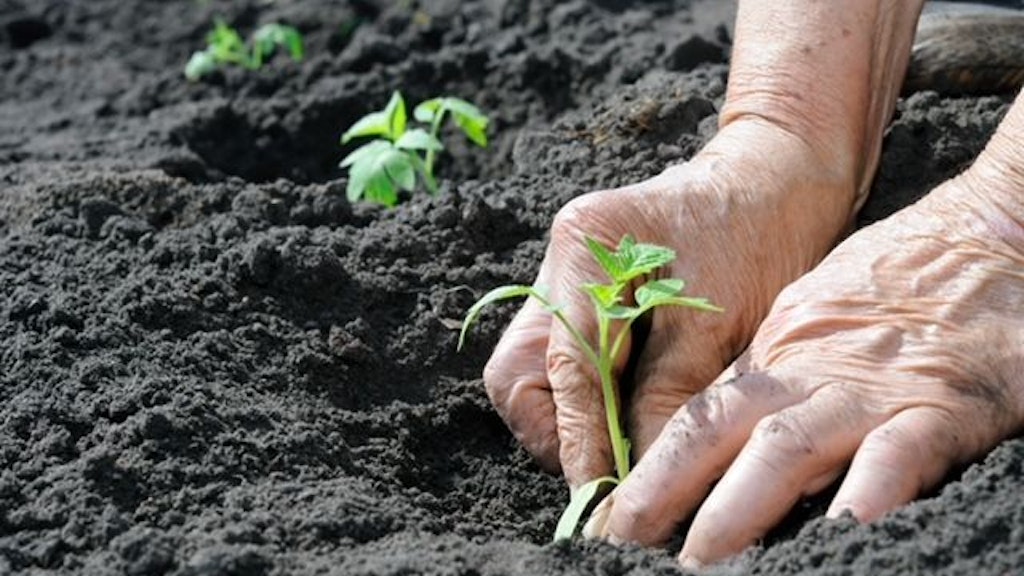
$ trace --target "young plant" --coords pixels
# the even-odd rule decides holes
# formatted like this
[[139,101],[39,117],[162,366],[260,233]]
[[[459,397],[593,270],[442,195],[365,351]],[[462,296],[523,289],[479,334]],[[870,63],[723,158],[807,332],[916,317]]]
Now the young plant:
[[280,48],[286,49],[294,61],[301,61],[305,55],[302,36],[295,28],[275,23],[263,25],[251,37],[251,46],[245,42],[237,31],[222,20],[218,19],[213,30],[207,36],[208,45],[205,50],[194,53],[185,67],[185,75],[188,80],[195,81],[225,65],[236,65],[251,70],[257,70]]
[[402,95],[396,90],[383,110],[368,114],[351,126],[342,136],[341,143],[346,144],[355,138],[370,137],[374,139],[358,148],[343,159],[340,166],[349,170],[347,195],[351,202],[363,198],[388,206],[394,206],[398,200],[398,190],[414,191],[419,176],[429,192],[435,195],[437,187],[434,171],[437,155],[445,149],[439,134],[446,117],[451,117],[468,139],[484,148],[488,143],[486,132],[489,120],[478,108],[464,100],[451,97],[434,98],[418,105],[413,112],[414,118],[428,127],[409,128],[406,105]]
[[554,536],[555,540],[571,538],[578,532],[580,525],[600,499],[626,478],[630,470],[630,442],[623,433],[613,371],[614,360],[619,356],[632,324],[647,312],[661,306],[682,306],[704,311],[722,311],[705,299],[681,296],[686,283],[680,279],[649,279],[629,294],[630,288],[643,278],[673,261],[677,255],[671,249],[651,244],[638,243],[627,234],[613,250],[588,237],[586,243],[595,260],[611,280],[609,284],[588,283],[580,286],[593,303],[598,325],[596,344],[591,342],[562,313],[562,306],[551,302],[542,289],[524,285],[512,285],[496,288],[485,295],[470,308],[463,323],[458,345],[461,350],[468,330],[486,306],[502,300],[519,297],[533,297],[565,326],[587,358],[596,368],[599,375],[616,474],[592,480],[577,490],[561,517]]

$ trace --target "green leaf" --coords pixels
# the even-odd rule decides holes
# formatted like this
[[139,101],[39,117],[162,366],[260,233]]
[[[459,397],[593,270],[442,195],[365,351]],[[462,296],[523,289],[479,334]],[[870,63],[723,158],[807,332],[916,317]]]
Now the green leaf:
[[630,235],[625,235],[620,244],[618,250],[619,257],[626,274],[626,282],[653,271],[672,262],[676,257],[675,251],[666,247],[650,244],[637,244]]
[[274,53],[277,47],[286,49],[294,61],[301,61],[305,52],[301,33],[293,27],[275,23],[271,23],[260,27],[253,35],[254,49],[261,54],[261,57],[267,57]]
[[352,125],[342,136],[341,143],[345,144],[356,137],[375,136],[383,136],[393,142],[399,139],[405,132],[407,122],[404,101],[400,93],[396,91],[392,95],[385,109],[380,111],[369,113]]
[[339,165],[342,169],[362,161],[366,159],[376,158],[385,152],[392,149],[393,145],[389,141],[377,139],[379,140],[373,140],[359,147],[344,158]]
[[195,52],[191,57],[185,67],[184,74],[189,81],[197,81],[202,77],[216,70],[218,66],[214,56],[207,50]]
[[340,143],[345,144],[355,138],[370,136],[380,136],[389,137],[390,126],[388,115],[382,111],[368,114],[359,120],[348,129],[343,135]]
[[391,143],[383,140],[376,140],[358,149],[348,156],[342,163],[349,165],[349,180],[346,192],[348,199],[353,202],[363,198],[392,207],[397,201],[396,185],[411,188],[415,186],[415,172],[406,159],[406,154],[394,148]]
[[619,278],[624,275],[624,270],[617,256],[605,246],[589,236],[584,239],[588,248],[604,272],[615,282],[619,282]]
[[414,110],[414,118],[420,122],[429,124],[433,122],[437,114],[443,107],[443,98],[435,98],[423,102],[416,106]]
[[214,28],[207,36],[208,48],[217,63],[233,63],[248,67],[252,65],[246,49],[245,43],[237,31],[221,19],[217,19]]
[[259,68],[265,60],[272,56],[276,49],[277,45],[274,36],[274,30],[267,25],[262,27],[256,31],[253,36],[253,59],[255,68]]
[[237,51],[244,50],[244,42],[239,33],[222,19],[219,18],[215,20],[214,28],[207,36],[208,44],[222,51]]
[[386,173],[382,171],[373,173],[366,185],[364,196],[367,200],[379,203],[388,207],[393,207],[397,202],[397,192],[393,183]]
[[467,101],[453,97],[443,97],[428,100],[419,104],[414,111],[414,116],[418,121],[432,125],[439,118],[450,111],[456,124],[471,141],[482,147],[486,147],[488,143],[486,132],[489,120],[476,106]]
[[457,116],[472,120],[487,125],[488,119],[479,108],[467,101],[456,97],[447,97],[443,99],[443,107]]
[[290,55],[294,61],[301,61],[305,56],[305,48],[302,36],[296,29],[289,27],[285,27],[284,38],[284,43]]
[[[661,306],[669,305],[686,307],[708,312],[723,312],[724,309],[711,303],[705,298],[681,297],[676,297],[668,299],[660,300],[654,305]],[[647,306],[644,311],[651,308],[652,306]]]
[[586,238],[587,246],[599,264],[615,283],[627,283],[638,277],[649,273],[673,261],[676,256],[674,251],[668,248],[651,244],[638,244],[629,234],[622,238],[617,249],[613,251],[590,237]]
[[636,302],[639,307],[657,306],[659,300],[676,297],[681,293],[685,285],[684,281],[680,279],[662,279],[660,280],[652,280],[637,288],[634,295]]
[[580,287],[590,296],[592,300],[599,309],[604,310],[608,309],[620,303],[622,299],[622,285],[607,285],[590,283],[586,283]]
[[444,108],[451,112],[455,122],[469,139],[481,147],[486,147],[488,143],[486,132],[489,120],[475,105],[458,98],[450,97],[444,99]]
[[407,191],[411,191],[415,188],[416,180],[416,169],[408,157],[412,154],[395,149],[384,153],[378,161],[381,165],[381,169],[388,177],[392,182],[402,189]]
[[426,150],[443,151],[443,144],[435,137],[422,128],[415,128],[404,133],[395,144],[397,148],[408,150]]
[[457,115],[455,115],[454,119],[456,123],[462,130],[465,135],[473,142],[479,146],[484,148],[488,146],[488,138],[486,133],[487,121],[481,122],[476,120]]
[[631,320],[637,318],[643,313],[643,309],[619,305],[616,305],[600,311],[601,315],[607,318],[618,320]]
[[482,310],[487,306],[500,301],[513,298],[532,296],[540,296],[539,300],[546,301],[542,294],[531,286],[525,285],[506,285],[494,289],[490,291],[481,298],[468,310],[462,325],[457,346],[457,350],[461,350],[464,344],[465,337],[469,329],[478,318]]
[[362,198],[370,179],[373,174],[373,162],[369,160],[362,160],[353,164],[350,169],[346,191],[346,196],[350,202],[355,202]]
[[383,112],[387,119],[387,124],[389,131],[387,134],[390,140],[395,141],[399,139],[406,131],[407,119],[406,108],[404,99],[399,91],[394,91],[388,103]]
[[556,528],[553,540],[557,541],[572,538],[578,534],[585,520],[592,512],[599,502],[611,492],[618,483],[618,479],[611,477],[601,477],[584,484],[576,490],[560,518]]
[[710,312],[722,312],[723,309],[710,303],[706,298],[695,298],[679,296],[685,285],[684,281],[680,279],[651,280],[635,290],[635,298],[639,309],[641,313],[645,312],[659,306],[682,306]]

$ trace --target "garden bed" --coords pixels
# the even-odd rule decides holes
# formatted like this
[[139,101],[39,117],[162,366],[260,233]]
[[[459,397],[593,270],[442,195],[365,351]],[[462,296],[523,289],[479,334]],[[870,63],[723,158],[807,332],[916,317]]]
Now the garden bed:
[[[478,374],[514,307],[486,315],[465,352],[456,355],[457,322],[476,298],[495,285],[531,281],[542,256],[547,228],[558,208],[580,193],[641,180],[689,157],[712,135],[725,84],[733,4],[719,1],[534,0],[402,1],[0,0],[0,573],[460,575],[673,574],[673,551],[548,542],[567,493],[560,479],[541,472],[515,443],[486,400]],[[985,460],[957,472],[934,494],[871,525],[821,520],[822,500],[808,501],[761,546],[719,570],[723,573],[817,574],[1014,573],[1024,564],[1024,440],[999,445]],[[460,143],[440,161],[441,195],[416,194],[393,210],[347,202],[338,137],[356,119],[382,106],[396,87],[414,102],[444,93],[469,99],[491,114],[492,147],[485,152]],[[863,223],[882,218],[961,170],[979,152],[1008,106],[1008,97],[948,98],[927,91],[901,101]],[[195,84],[185,81],[181,69],[218,14],[246,32],[263,22],[284,21],[305,33],[309,57],[299,65],[279,57],[261,71],[226,70]]]

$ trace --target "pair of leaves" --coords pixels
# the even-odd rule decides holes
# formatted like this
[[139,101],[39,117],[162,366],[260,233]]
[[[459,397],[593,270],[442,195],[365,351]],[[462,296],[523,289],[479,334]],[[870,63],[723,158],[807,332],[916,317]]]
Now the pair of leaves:
[[295,28],[275,23],[267,24],[259,28],[253,35],[253,45],[251,51],[237,31],[222,20],[218,19],[213,30],[207,36],[208,47],[204,50],[194,53],[185,67],[185,76],[191,81],[195,81],[224,65],[238,65],[252,70],[259,69],[266,60],[280,47],[285,48],[295,61],[301,61],[305,53],[301,34]]
[[298,62],[304,58],[305,52],[302,36],[295,28],[275,23],[271,23],[260,27],[253,35],[253,43],[254,43],[252,60],[255,68],[259,68],[265,60],[272,56],[279,47],[285,49],[294,61]]
[[616,250],[612,251],[597,241],[591,238],[586,239],[587,247],[603,270],[615,284],[627,284],[636,278],[650,273],[657,269],[674,261],[676,257],[675,251],[669,248],[651,244],[637,243],[631,235],[626,235],[621,240]]
[[479,108],[464,100],[453,97],[441,97],[428,100],[418,105],[414,111],[414,116],[418,121],[433,125],[442,123],[446,114],[450,114],[453,120],[469,140],[481,147],[487,147],[488,141],[486,131],[490,121]]
[[685,282],[680,279],[659,279],[649,281],[636,289],[633,295],[637,306],[626,306],[622,304],[622,295],[625,285],[619,284],[606,285],[594,284],[586,284],[582,287],[589,295],[602,316],[617,320],[635,320],[655,307],[672,305],[689,307],[707,311],[721,312],[721,309],[709,303],[706,299],[679,296],[685,287]]
[[670,263],[677,257],[673,249],[651,244],[637,243],[632,236],[626,235],[621,240],[617,249],[611,250],[592,238],[585,238],[588,248],[602,269],[612,280],[611,284],[586,284],[582,286],[591,298],[600,316],[618,320],[634,320],[655,307],[669,305],[685,306],[708,311],[721,311],[704,299],[680,297],[686,283],[680,279],[669,279],[651,280],[636,289],[634,293],[635,306],[623,306],[623,294],[630,282]]
[[431,193],[436,193],[437,187],[433,172],[433,158],[445,149],[436,132],[449,112],[458,125],[469,127],[463,129],[469,138],[484,147],[487,143],[486,134],[487,118],[472,104],[456,98],[436,98],[420,104],[414,111],[414,118],[431,126],[431,132],[419,127],[409,129],[406,103],[400,92],[395,91],[384,109],[364,116],[349,128],[341,137],[341,143],[346,144],[355,138],[370,137],[378,138],[354,150],[339,164],[343,168],[350,168],[347,195],[351,202],[363,198],[393,207],[398,201],[398,190],[413,191],[419,176]]
[[[456,124],[470,140],[482,147],[486,147],[488,143],[486,132],[489,120],[476,106],[462,99],[451,97],[441,97],[425,101],[414,109],[414,118],[433,127],[442,123],[446,114],[450,114]],[[342,137],[342,143],[346,144],[354,138],[379,136],[395,142],[405,135],[408,122],[406,104],[400,92],[396,91],[392,95],[387,105],[383,110],[366,115],[350,127]],[[417,137],[425,140],[429,138],[432,144],[444,150],[435,133],[431,134],[421,129],[414,129],[420,133]]]

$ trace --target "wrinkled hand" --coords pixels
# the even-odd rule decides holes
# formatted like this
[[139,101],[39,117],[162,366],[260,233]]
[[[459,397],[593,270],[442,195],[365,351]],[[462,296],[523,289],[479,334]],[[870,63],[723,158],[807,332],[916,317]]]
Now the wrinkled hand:
[[775,526],[801,497],[825,488],[849,468],[828,513],[834,517],[849,509],[861,521],[872,520],[935,485],[952,466],[977,457],[1024,426],[1024,232],[1020,221],[986,204],[984,197],[994,195],[993,187],[973,184],[970,173],[940,188],[918,204],[848,238],[815,270],[783,290],[747,351],[711,386],[688,401],[674,416],[631,475],[596,512],[587,530],[616,540],[653,544],[667,540],[682,520],[697,512],[680,557],[694,564],[710,562],[741,550]]
[[[606,280],[584,244],[584,235],[614,246],[627,232],[641,241],[675,248],[679,259],[663,274],[688,281],[687,295],[706,296],[726,311],[719,315],[674,308],[658,309],[634,375],[635,393],[627,426],[635,458],[643,454],[678,407],[712,381],[746,346],[779,290],[819,261],[840,235],[852,212],[853,178],[839,177],[814,149],[785,132],[757,120],[727,125],[696,159],[639,185],[585,195],[568,204],[554,219],[550,244],[535,284],[548,288],[550,301],[565,305],[564,316],[593,341],[597,329],[592,305],[579,284]],[[598,376],[564,328],[536,303],[528,300],[501,339],[485,369],[484,378],[491,401],[517,437],[547,469],[563,471],[571,487],[611,472],[612,460]],[[621,372],[629,347],[617,363]]]

